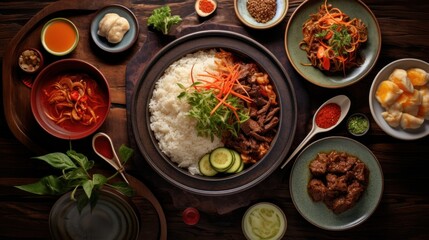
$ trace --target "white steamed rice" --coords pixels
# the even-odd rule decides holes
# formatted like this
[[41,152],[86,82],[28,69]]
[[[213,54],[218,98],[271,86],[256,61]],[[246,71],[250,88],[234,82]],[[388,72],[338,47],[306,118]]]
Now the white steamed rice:
[[192,66],[194,65],[193,74],[195,80],[197,74],[202,73],[206,70],[214,69],[215,49],[208,51],[199,51],[195,53],[189,54],[171,64],[157,82],[151,99],[149,105],[151,128],[159,142],[159,147],[173,162],[177,163],[179,167],[187,168],[191,174],[199,174],[198,166],[198,162],[201,157],[212,150],[223,145],[219,138],[215,138],[213,142],[208,138],[197,136],[196,125],[196,120],[191,118],[188,114],[190,107],[186,100],[176,97],[183,91],[176,83],[180,83],[186,87],[192,84],[190,76]]

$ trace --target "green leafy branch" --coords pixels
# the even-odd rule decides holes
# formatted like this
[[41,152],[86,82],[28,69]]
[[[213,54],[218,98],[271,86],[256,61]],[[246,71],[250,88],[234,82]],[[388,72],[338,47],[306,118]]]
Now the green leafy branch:
[[180,16],[178,15],[171,15],[171,11],[170,6],[167,5],[160,7],[153,10],[152,14],[148,19],[147,25],[152,27],[157,30],[162,32],[165,36],[169,31],[172,25],[180,23],[182,20]]
[[[103,185],[109,186],[117,190],[127,196],[132,196],[134,193],[133,189],[129,187],[126,182],[120,182],[108,183],[119,173],[117,172],[108,177],[97,173],[91,174],[90,171],[94,165],[94,161],[89,159],[83,154],[70,149],[66,153],[58,152],[50,153],[42,156],[34,157],[33,159],[41,160],[47,163],[55,169],[61,170],[62,174],[58,176],[51,175],[43,177],[38,182],[14,187],[34,194],[43,195],[59,195],[71,191],[71,199],[77,201],[79,210],[82,210],[84,206],[90,203],[92,208],[95,205],[98,198],[98,190],[102,188]],[[123,163],[126,163],[133,153],[132,149],[122,145],[119,149],[119,157]],[[76,191],[81,187],[85,194],[76,197]]]

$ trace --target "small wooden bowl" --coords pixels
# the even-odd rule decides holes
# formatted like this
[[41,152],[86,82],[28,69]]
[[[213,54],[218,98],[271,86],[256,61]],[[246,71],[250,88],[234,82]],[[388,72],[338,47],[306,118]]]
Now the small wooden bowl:
[[29,73],[35,73],[39,72],[41,68],[42,68],[44,63],[44,59],[42,53],[38,50],[34,48],[30,48],[23,50],[18,59],[18,64],[19,66],[24,72]]

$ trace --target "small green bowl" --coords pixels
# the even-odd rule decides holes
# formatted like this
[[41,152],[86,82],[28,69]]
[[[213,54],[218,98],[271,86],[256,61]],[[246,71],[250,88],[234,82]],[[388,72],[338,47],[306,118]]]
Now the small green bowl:
[[[70,53],[77,47],[79,40],[79,33],[77,28],[73,22],[65,18],[55,18],[48,21],[43,27],[41,33],[41,41],[44,48],[47,52],[56,56],[62,56],[66,55]],[[54,34],[52,40],[51,38],[47,39],[49,34]],[[75,38],[73,39],[68,39],[67,37]]]
[[347,121],[347,129],[349,133],[355,136],[362,136],[366,134],[369,130],[370,126],[370,123],[368,118],[365,114],[361,113],[355,113],[351,115],[350,115]]

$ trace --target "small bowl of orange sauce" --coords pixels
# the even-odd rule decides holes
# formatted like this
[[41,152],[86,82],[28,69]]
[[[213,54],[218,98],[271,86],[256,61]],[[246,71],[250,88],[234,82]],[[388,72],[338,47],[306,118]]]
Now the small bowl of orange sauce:
[[43,27],[41,33],[41,40],[42,44],[46,51],[54,55],[59,56],[63,56],[68,54],[74,50],[77,46],[79,41],[79,33],[77,28],[74,23],[69,20],[65,18],[55,18],[48,21]]

